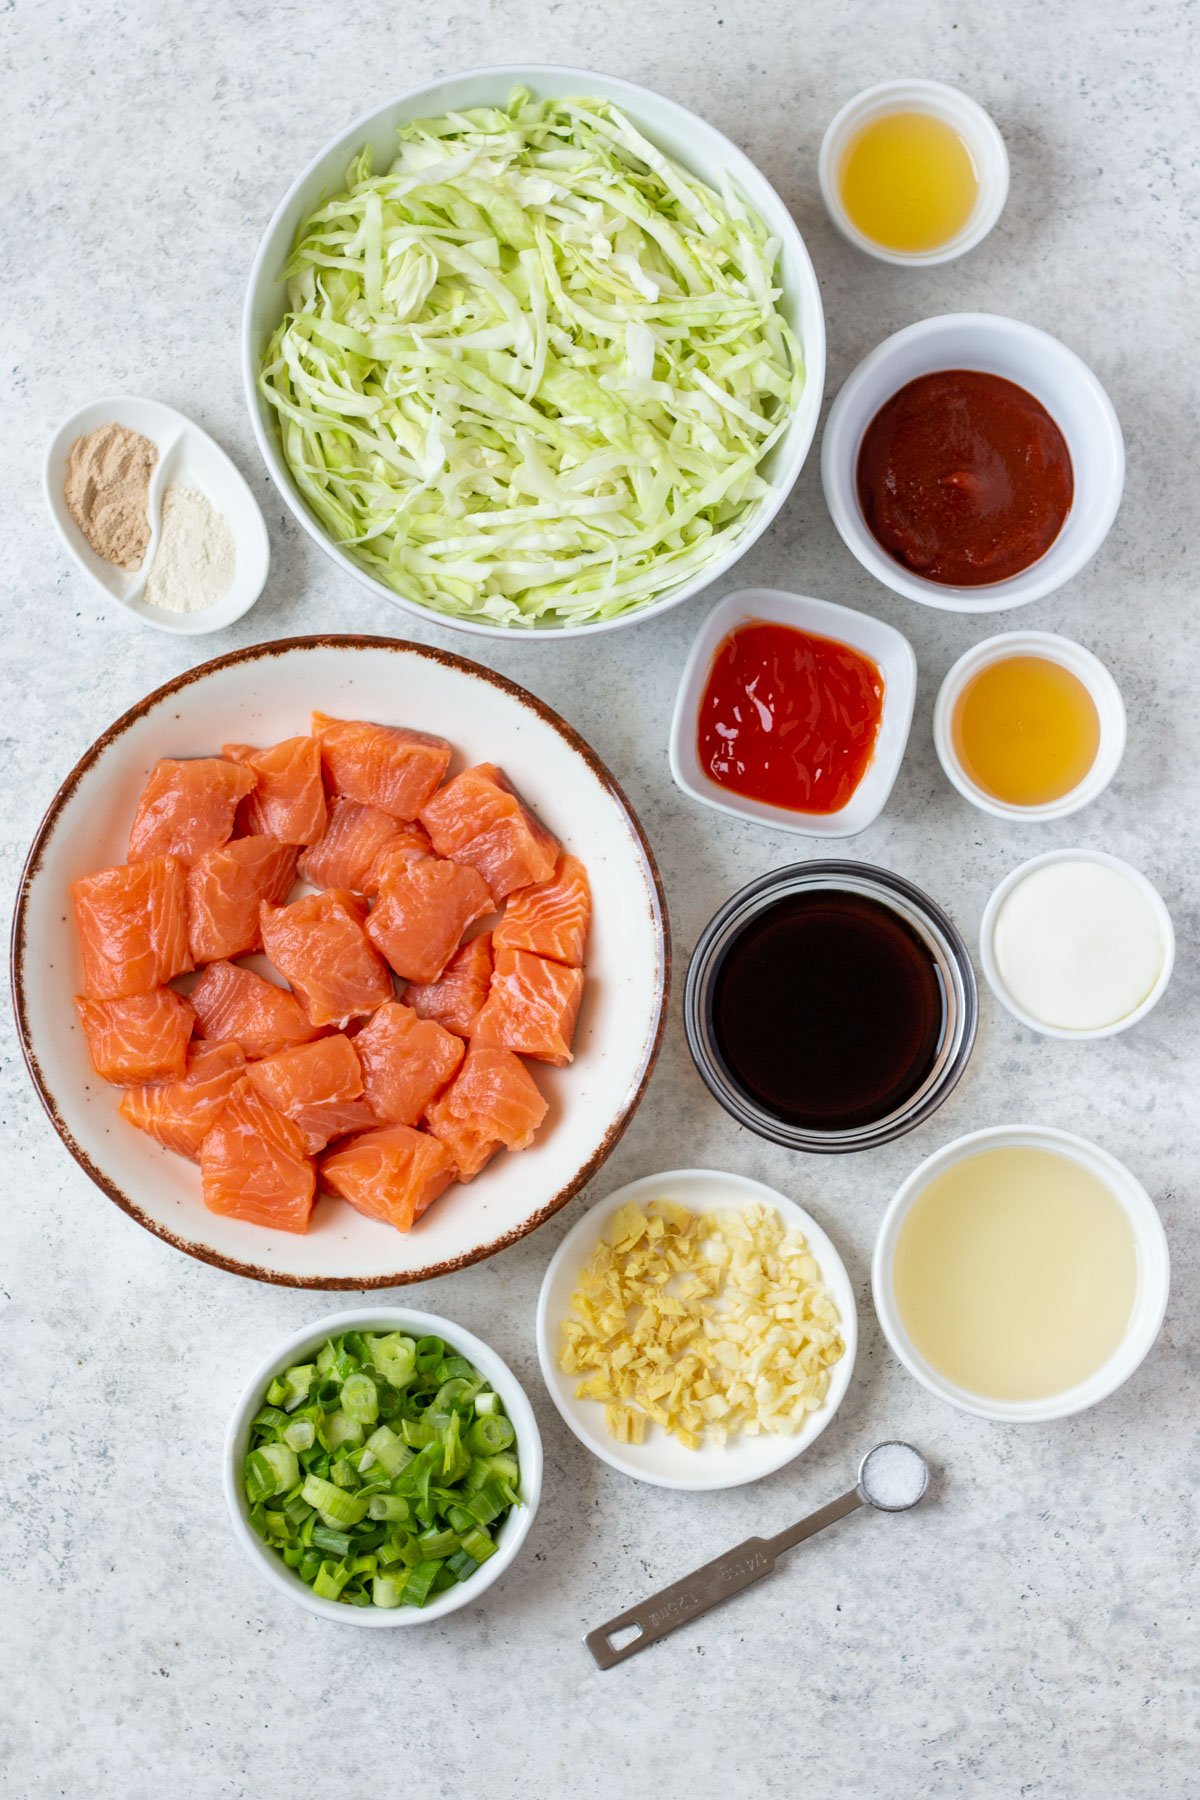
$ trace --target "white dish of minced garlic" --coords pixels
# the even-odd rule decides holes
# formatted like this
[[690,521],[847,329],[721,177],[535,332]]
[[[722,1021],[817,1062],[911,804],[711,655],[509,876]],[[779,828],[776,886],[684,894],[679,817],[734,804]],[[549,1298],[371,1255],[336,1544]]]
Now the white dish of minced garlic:
[[833,1416],[850,1382],[858,1342],[854,1294],[838,1252],[817,1222],[786,1196],[747,1177],[706,1170],[681,1170],[649,1176],[620,1189],[588,1210],[566,1236],[547,1269],[538,1303],[537,1336],[541,1371],[557,1410],[580,1441],[610,1465],[653,1485],[699,1490],[740,1485],[776,1471],[808,1447]]

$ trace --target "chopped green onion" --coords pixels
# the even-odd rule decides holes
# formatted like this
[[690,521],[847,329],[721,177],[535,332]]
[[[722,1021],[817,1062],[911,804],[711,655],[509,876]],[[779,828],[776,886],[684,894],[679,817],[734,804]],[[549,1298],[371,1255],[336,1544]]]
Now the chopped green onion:
[[411,1458],[411,1452],[397,1435],[386,1425],[380,1425],[367,1441],[366,1447],[389,1477],[396,1476]]
[[349,1553],[355,1540],[347,1533],[338,1531],[324,1525],[316,1525],[313,1529],[311,1539],[312,1544],[337,1556],[343,1556]]
[[462,1549],[479,1564],[495,1553],[497,1547],[487,1531],[479,1525],[462,1539]]
[[373,1580],[371,1598],[375,1606],[386,1608],[395,1608],[402,1604],[406,1582],[402,1578],[377,1573]]
[[427,1599],[436,1577],[442,1565],[435,1561],[420,1561],[409,1573],[403,1592],[403,1603],[421,1606]]
[[343,1413],[349,1418],[361,1424],[373,1424],[378,1417],[378,1390],[369,1375],[359,1372],[348,1375],[343,1384],[341,1394],[341,1405]]
[[477,1417],[470,1427],[467,1436],[468,1447],[478,1456],[490,1456],[506,1450],[513,1442],[515,1435],[511,1423],[505,1418],[494,1414]]
[[368,1505],[368,1516],[374,1520],[406,1521],[410,1516],[410,1509],[406,1500],[398,1495],[382,1493],[371,1496]]
[[349,1571],[340,1564],[331,1560],[320,1562],[316,1576],[312,1583],[314,1593],[321,1597],[333,1600],[340,1599],[344,1586],[349,1579]]
[[301,1490],[302,1497],[322,1515],[326,1522],[332,1522],[334,1527],[357,1524],[366,1515],[368,1502],[360,1496],[349,1494],[329,1481],[310,1474],[306,1479]]
[[499,1397],[494,1391],[489,1389],[478,1394],[475,1399],[475,1409],[477,1414],[484,1415],[496,1414],[499,1406]]
[[281,1434],[283,1442],[293,1451],[298,1452],[309,1449],[315,1441],[315,1427],[311,1419],[297,1419],[286,1424]]

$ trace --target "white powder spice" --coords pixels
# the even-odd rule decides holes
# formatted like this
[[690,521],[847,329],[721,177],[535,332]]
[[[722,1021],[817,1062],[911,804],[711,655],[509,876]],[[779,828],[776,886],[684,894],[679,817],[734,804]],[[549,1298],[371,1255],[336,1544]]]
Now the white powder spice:
[[205,609],[223,598],[232,583],[235,566],[235,547],[232,535],[224,519],[201,493],[172,483],[163,497],[161,535],[143,594],[147,604],[172,612],[190,612]]

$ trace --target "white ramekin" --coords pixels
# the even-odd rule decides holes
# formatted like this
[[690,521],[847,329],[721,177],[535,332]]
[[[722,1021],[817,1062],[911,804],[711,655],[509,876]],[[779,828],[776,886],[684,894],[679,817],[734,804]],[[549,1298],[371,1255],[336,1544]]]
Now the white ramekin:
[[[821,468],[824,495],[833,520],[847,547],[870,573],[898,594],[942,610],[982,614],[1003,611],[1043,598],[1074,577],[1100,548],[1116,515],[1123,491],[1125,467],[1123,436],[1113,406],[1099,380],[1071,349],[1038,328],[992,313],[957,313],[925,319],[885,339],[847,378],[830,411],[822,439]],[[1073,465],[1074,493],[1072,507],[1055,542],[1035,564],[1006,580],[978,587],[955,587],[916,576],[889,555],[871,533],[858,501],[856,471],[863,436],[878,411],[899,389],[922,375],[952,369],[992,372],[1017,384],[1040,400],[1065,436]]]
[[[337,1623],[376,1628],[420,1625],[441,1618],[478,1598],[513,1563],[533,1523],[540,1496],[543,1461],[541,1440],[534,1414],[521,1385],[501,1358],[478,1338],[449,1319],[404,1308],[369,1307],[330,1314],[297,1331],[260,1364],[246,1386],[229,1423],[223,1451],[223,1485],[234,1533],[245,1552],[276,1589],[318,1616]],[[499,1530],[496,1552],[467,1580],[434,1597],[423,1607],[360,1607],[320,1598],[264,1543],[250,1525],[242,1473],[251,1421],[263,1404],[266,1392],[274,1376],[319,1348],[326,1339],[352,1329],[440,1337],[484,1375],[500,1397],[515,1432],[523,1504],[510,1512]]]
[[[1120,692],[1110,672],[1089,650],[1067,638],[1048,632],[1022,631],[996,635],[979,643],[957,660],[945,677],[934,705],[933,732],[935,747],[944,772],[957,791],[983,811],[1000,818],[1023,821],[1048,821],[1066,817],[1090,803],[1108,786],[1121,762],[1126,742],[1126,715]],[[1025,806],[1000,801],[980,788],[966,772],[955,748],[952,728],[955,709],[968,683],[985,667],[1018,656],[1037,657],[1057,664],[1076,676],[1086,688],[1097,709],[1100,734],[1095,760],[1083,779],[1067,793],[1054,801]]]
[[[711,610],[695,639],[681,678],[669,738],[669,764],[675,782],[688,797],[728,814],[776,829],[816,837],[849,837],[864,831],[879,815],[889,798],[907,745],[916,695],[917,663],[912,647],[902,634],[876,617],[826,601],[769,589],[750,589],[728,596]],[[744,797],[712,781],[701,766],[697,749],[697,729],[700,706],[713,659],[724,638],[742,625],[756,622],[779,624],[844,644],[870,658],[884,675],[884,703],[875,750],[860,783],[844,807],[830,814],[803,813]]]
[[[839,110],[826,129],[819,154],[818,174],[822,197],[833,224],[849,242],[876,258],[895,265],[921,267],[952,261],[977,245],[992,230],[1005,205],[1009,187],[1009,163],[1004,141],[989,114],[972,98],[953,86],[925,79],[901,79],[875,85],[859,93]],[[843,159],[857,132],[877,118],[899,112],[921,112],[950,124],[967,145],[975,166],[979,187],[975,205],[962,230],[940,247],[925,252],[904,252],[884,247],[860,231],[848,216],[841,198],[839,175]]]
[[[825,325],[819,285],[801,234],[787,206],[744,152],[709,123],[673,101],[635,83],[589,70],[533,63],[461,71],[412,88],[355,120],[326,144],[293,181],[266,228],[250,272],[242,319],[242,372],[252,427],[270,476],[295,519],[332,560],[374,595],[437,628],[517,641],[579,637],[630,626],[689,599],[725,574],[765,531],[787,499],[811,448],[823,398],[825,366]],[[333,542],[301,496],[282,455],[274,412],[257,388],[261,352],[286,308],[286,287],[280,277],[299,226],[310,211],[343,186],[348,162],[369,142],[379,170],[395,159],[397,127],[414,120],[480,106],[504,106],[516,87],[526,87],[538,98],[599,97],[615,102],[658,146],[714,189],[727,180],[754,207],[779,243],[780,305],[802,346],[806,382],[797,408],[761,470],[769,486],[738,535],[709,564],[649,604],[614,617],[581,625],[508,627],[436,612],[376,579]]]
[[[1068,848],[1046,852],[1019,865],[996,888],[985,907],[980,926],[980,959],[985,977],[994,995],[1017,1020],[1042,1035],[1073,1042],[1110,1037],[1126,1031],[1146,1016],[1159,1001],[1171,978],[1175,957],[1175,935],[1169,911],[1156,888],[1136,867],[1113,855],[1090,849]],[[1121,873],[1144,895],[1157,919],[1163,942],[1163,961],[1158,977],[1148,994],[1136,1008],[1111,1024],[1083,1029],[1061,1028],[1038,1019],[1016,1001],[1002,978],[997,961],[994,938],[997,921],[1003,903],[1018,884],[1034,872],[1053,863],[1091,861]]]
[[[1145,1189],[1122,1163],[1089,1140],[1055,1128],[1018,1124],[977,1131],[955,1140],[925,1160],[900,1187],[883,1216],[871,1264],[874,1305],[888,1343],[905,1368],[931,1392],[965,1412],[1001,1423],[1038,1423],[1066,1417],[1090,1407],[1108,1397],[1134,1373],[1152,1347],[1161,1329],[1169,1293],[1169,1253],[1159,1214]],[[1041,1148],[1069,1157],[1105,1182],[1125,1210],[1136,1239],[1139,1278],[1134,1306],[1122,1343],[1104,1365],[1085,1381],[1056,1395],[1029,1402],[1003,1401],[980,1397],[949,1382],[918,1353],[904,1329],[894,1295],[891,1271],[900,1228],[912,1205],[934,1177],[980,1151],[1011,1147]]]

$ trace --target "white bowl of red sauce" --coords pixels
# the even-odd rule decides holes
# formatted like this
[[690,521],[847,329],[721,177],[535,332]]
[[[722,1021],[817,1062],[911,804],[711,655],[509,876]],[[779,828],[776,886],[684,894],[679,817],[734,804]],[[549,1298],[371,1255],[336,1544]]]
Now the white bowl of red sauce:
[[824,600],[765,589],[750,589],[728,596],[713,609],[695,641],[680,682],[669,742],[670,770],[680,790],[704,805],[778,829],[820,837],[849,837],[863,831],[878,817],[891,793],[907,743],[916,691],[916,658],[906,638],[884,621]]
[[1124,444],[1116,414],[1100,381],[1072,350],[1036,327],[992,314],[951,314],[918,322],[887,339],[865,358],[844,384],[829,414],[822,445],[822,480],[829,511],[846,545],[868,571],[898,594],[944,610],[984,613],[1006,610],[1043,598],[1073,578],[1099,550],[1116,516],[1124,485]]

